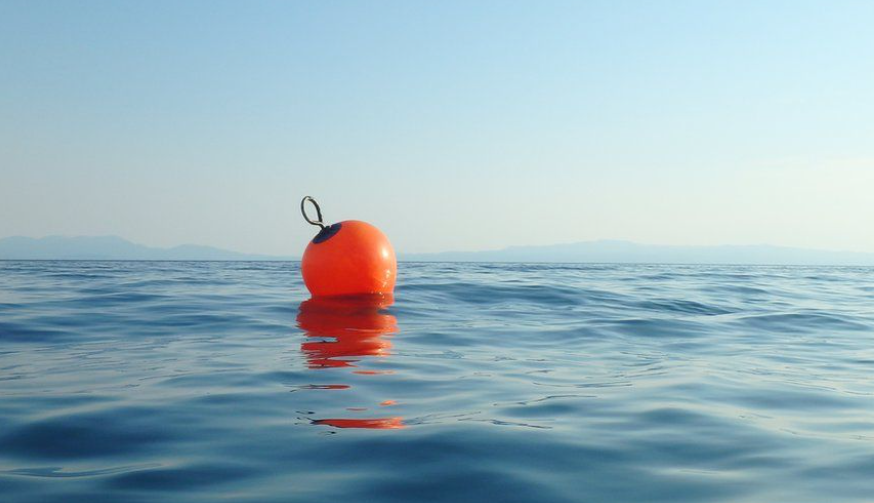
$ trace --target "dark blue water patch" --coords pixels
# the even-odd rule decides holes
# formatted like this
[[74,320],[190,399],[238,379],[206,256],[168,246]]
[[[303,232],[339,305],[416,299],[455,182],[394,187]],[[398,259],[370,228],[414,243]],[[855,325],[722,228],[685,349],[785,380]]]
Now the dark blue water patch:
[[576,413],[585,413],[586,407],[586,399],[595,399],[598,395],[590,394],[561,394],[557,395],[549,395],[535,399],[516,402],[512,405],[493,404],[502,416],[520,419],[549,419]]
[[112,291],[104,287],[98,289],[94,289],[80,293],[84,294],[73,300],[64,300],[64,304],[72,306],[91,307],[99,306],[105,308],[110,309],[117,306],[126,306],[137,303],[142,304],[150,303],[168,299],[165,295],[161,294],[131,291]]
[[707,291],[719,294],[726,294],[732,297],[736,296],[749,297],[749,296],[761,298],[767,297],[769,293],[768,289],[764,287],[758,287],[742,285],[719,283],[714,281],[713,284],[707,286]]
[[719,306],[688,300],[679,300],[675,299],[669,300],[654,299],[636,303],[640,309],[651,310],[661,314],[667,314],[674,313],[713,316],[732,313],[734,311]]
[[58,460],[82,458],[97,458],[110,456],[129,455],[135,451],[156,448],[177,434],[162,424],[164,417],[157,413],[144,410],[126,408],[100,413],[76,414],[36,421],[26,425],[8,430],[0,437],[0,448],[6,455],[20,458],[50,460]]
[[813,332],[826,333],[831,330],[869,331],[874,329],[874,325],[862,323],[855,321],[856,316],[842,315],[825,312],[810,311],[809,312],[771,313],[753,315],[740,318],[739,321],[744,325],[761,329],[784,330],[790,333],[800,333]]
[[1,472],[0,473],[8,475],[18,475],[30,477],[47,478],[68,478],[95,477],[142,470],[159,466],[160,465],[142,465],[122,466],[90,470],[76,471],[72,471],[64,470],[62,467],[50,466],[30,468],[23,468]]
[[[455,428],[444,428],[436,434],[404,441],[413,449],[399,450],[396,442],[371,442],[359,445],[361,453],[373,453],[372,457],[356,457],[344,460],[344,464],[369,463],[376,461],[390,470],[400,460],[415,468],[416,477],[392,470],[373,480],[364,481],[352,487],[355,492],[382,499],[389,495],[386,501],[404,501],[426,499],[440,501],[486,501],[500,494],[502,501],[674,501],[681,496],[742,492],[730,488],[722,489],[718,483],[707,484],[688,478],[657,474],[644,464],[636,464],[628,453],[616,448],[587,446],[576,441],[568,441],[548,430],[533,430],[521,428],[506,428],[490,423],[468,421]],[[518,464],[509,486],[504,464],[508,459]],[[508,450],[506,442],[518,437],[523,430],[529,439]],[[470,459],[478,459],[479,463],[471,464]],[[440,452],[439,458],[428,454]]]
[[602,322],[611,330],[619,335],[647,338],[685,338],[706,337],[710,328],[703,322],[677,318],[658,319],[640,318],[631,318]]
[[59,340],[66,337],[75,338],[78,332],[71,332],[61,329],[44,325],[40,326],[23,322],[7,321],[0,320],[0,341],[15,342],[43,342],[53,340]]
[[229,483],[257,474],[258,470],[247,465],[216,461],[208,463],[178,467],[161,467],[139,470],[112,477],[107,484],[111,489],[144,490],[152,492],[162,492],[170,494],[181,491],[189,491],[204,487],[208,487],[215,490],[216,486]]
[[261,382],[261,378],[242,369],[237,371],[214,371],[208,375],[201,373],[184,374],[171,376],[162,379],[156,385],[164,387],[169,387],[187,389],[208,387],[212,388],[215,384],[220,383],[219,389],[224,388],[231,388],[239,386],[254,386]]
[[569,288],[550,288],[538,285],[509,285],[499,284],[485,285],[477,283],[467,283],[455,282],[455,283],[436,286],[413,285],[399,290],[399,295],[407,290],[415,292],[432,290],[440,292],[444,296],[449,295],[462,302],[480,305],[497,305],[509,303],[515,301],[521,301],[527,304],[544,304],[553,306],[562,305],[575,305],[585,301],[585,297],[580,290]]
[[807,411],[813,408],[822,412],[829,411],[834,413],[844,409],[855,409],[861,403],[870,402],[871,396],[856,396],[843,394],[834,390],[798,387],[785,385],[778,387],[772,385],[770,394],[759,390],[755,392],[745,392],[739,391],[729,398],[733,402],[748,408],[761,408],[771,410],[795,410],[801,412]]
[[[81,393],[57,395],[46,394],[36,395],[23,393],[18,395],[6,394],[0,404],[0,416],[10,422],[3,425],[7,431],[11,425],[32,414],[36,411],[54,411],[68,413],[76,409],[98,406],[118,400],[110,396]],[[6,372],[16,370],[6,368]]]

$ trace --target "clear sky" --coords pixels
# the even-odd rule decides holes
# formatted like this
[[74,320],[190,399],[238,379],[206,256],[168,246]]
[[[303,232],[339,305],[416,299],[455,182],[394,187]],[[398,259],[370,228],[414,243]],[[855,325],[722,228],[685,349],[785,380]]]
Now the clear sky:
[[602,239],[621,239],[660,244],[771,244],[874,252],[874,1],[470,1],[157,2],[0,0],[0,235],[119,235],[147,245],[205,244],[248,252],[297,255],[315,231],[299,217],[298,202],[307,193],[320,200],[327,220],[363,219],[382,227],[400,252],[469,250]]

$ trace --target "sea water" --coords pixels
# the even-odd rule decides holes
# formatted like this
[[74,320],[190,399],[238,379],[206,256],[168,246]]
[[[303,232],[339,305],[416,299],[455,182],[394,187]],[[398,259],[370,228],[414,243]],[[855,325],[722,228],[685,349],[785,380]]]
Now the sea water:
[[310,303],[295,262],[0,262],[0,502],[340,502],[874,502],[874,268],[638,265],[401,264],[395,301]]

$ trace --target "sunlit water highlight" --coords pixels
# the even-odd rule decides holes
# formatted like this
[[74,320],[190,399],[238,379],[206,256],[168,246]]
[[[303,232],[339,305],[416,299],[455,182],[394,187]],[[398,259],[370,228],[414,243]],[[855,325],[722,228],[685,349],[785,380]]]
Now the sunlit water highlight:
[[297,263],[0,262],[0,502],[150,501],[199,502],[439,501],[456,502],[871,502],[874,498],[874,268],[468,264],[401,264],[395,302],[307,302]]

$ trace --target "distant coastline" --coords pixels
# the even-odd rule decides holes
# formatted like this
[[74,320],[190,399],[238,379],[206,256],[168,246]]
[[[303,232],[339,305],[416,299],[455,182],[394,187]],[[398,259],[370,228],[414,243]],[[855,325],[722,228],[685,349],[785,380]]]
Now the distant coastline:
[[[874,253],[828,251],[766,245],[684,246],[652,245],[623,241],[604,240],[554,245],[510,247],[498,250],[399,254],[401,262],[497,262],[520,263],[593,263],[789,265],[874,266]],[[184,245],[168,248],[153,247],[137,244],[117,236],[80,236],[76,237],[54,236],[35,238],[15,236],[0,239],[0,260],[27,260],[188,261],[298,261],[299,257],[241,253],[208,246]]]
[[539,246],[517,246],[491,251],[466,251],[420,254],[405,254],[402,259],[409,261],[481,262],[606,263],[675,264],[800,265],[819,265],[874,266],[874,253],[832,251],[765,245],[680,246],[643,244],[616,240],[595,241]]
[[171,261],[267,261],[299,260],[295,257],[288,257],[242,253],[213,247],[196,245],[184,245],[168,248],[152,247],[134,243],[118,236],[78,236],[74,237],[52,236],[37,238],[16,236],[0,239],[0,260],[58,260]]

